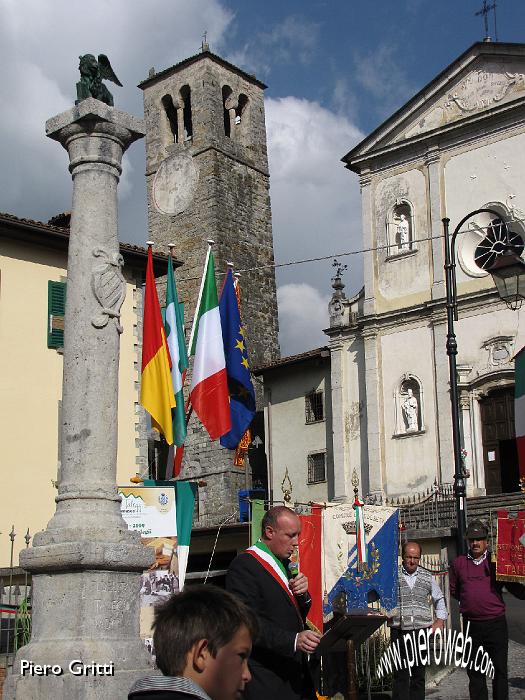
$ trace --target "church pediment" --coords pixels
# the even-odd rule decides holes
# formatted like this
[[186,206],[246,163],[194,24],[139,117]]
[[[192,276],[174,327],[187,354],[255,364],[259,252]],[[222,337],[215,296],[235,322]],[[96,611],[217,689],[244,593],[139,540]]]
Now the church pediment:
[[467,116],[485,111],[499,104],[503,104],[525,94],[525,67],[521,61],[510,65],[492,62],[470,72],[465,76],[450,86],[445,91],[430,108],[426,109],[420,117],[401,130],[393,141],[398,141],[410,138],[449,124],[462,119]]
[[351,166],[358,161],[386,148],[397,146],[440,129],[450,128],[464,120],[481,114],[525,96],[525,44],[501,44],[477,43],[461,56],[368,137],[342,159]]

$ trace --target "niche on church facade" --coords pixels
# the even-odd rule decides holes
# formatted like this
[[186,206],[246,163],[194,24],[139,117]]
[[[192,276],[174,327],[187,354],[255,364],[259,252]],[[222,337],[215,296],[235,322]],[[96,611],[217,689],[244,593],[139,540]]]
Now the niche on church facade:
[[422,432],[424,430],[423,411],[423,391],[421,383],[418,378],[410,374],[406,374],[399,382],[395,392],[395,426],[396,424],[395,436],[398,437]]
[[414,250],[414,222],[413,209],[411,203],[403,199],[398,199],[395,204],[391,209],[387,221],[387,231],[388,257],[405,254]]

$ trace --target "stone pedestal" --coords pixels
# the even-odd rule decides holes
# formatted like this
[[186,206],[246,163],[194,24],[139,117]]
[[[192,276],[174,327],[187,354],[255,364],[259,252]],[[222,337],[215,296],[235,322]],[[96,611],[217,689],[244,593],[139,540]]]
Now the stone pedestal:
[[152,553],[141,544],[138,533],[129,532],[121,516],[116,482],[118,374],[120,332],[120,309],[126,292],[117,236],[117,191],[123,151],[144,134],[142,121],[93,99],[87,99],[72,109],[47,121],[46,134],[68,150],[73,181],[73,200],[68,262],[68,275],[65,320],[61,458],[56,512],[45,530],[35,535],[32,547],[20,554],[20,565],[32,573],[33,623],[31,642],[17,653],[12,673],[8,678],[5,697],[14,700],[125,699],[133,680],[151,671],[150,657],[139,637],[139,573],[152,563]]

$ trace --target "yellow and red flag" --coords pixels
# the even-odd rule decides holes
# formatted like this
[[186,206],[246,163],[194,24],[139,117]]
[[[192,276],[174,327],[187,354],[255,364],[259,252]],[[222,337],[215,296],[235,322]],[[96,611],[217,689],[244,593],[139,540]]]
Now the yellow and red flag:
[[149,244],[144,302],[142,365],[141,390],[140,399],[141,404],[151,416],[153,427],[163,434],[168,444],[173,444],[172,410],[176,405],[171,375],[171,362],[160,309],[153,270],[152,249]]

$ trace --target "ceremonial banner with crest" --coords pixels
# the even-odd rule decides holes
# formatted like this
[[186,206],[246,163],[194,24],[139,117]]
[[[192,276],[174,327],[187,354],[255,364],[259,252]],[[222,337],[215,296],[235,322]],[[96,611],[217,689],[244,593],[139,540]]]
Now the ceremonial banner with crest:
[[507,510],[498,510],[497,515],[497,540],[496,579],[503,581],[518,582],[525,585],[525,511],[519,511],[516,517],[510,518]]
[[398,549],[398,510],[394,508],[367,505],[363,506],[363,516],[367,554],[367,563],[359,567],[356,537],[356,513],[352,504],[335,505],[324,508],[322,533],[323,541],[322,561],[324,598],[323,602],[323,614],[326,621],[332,615],[334,601],[341,592],[346,593],[348,610],[368,607],[368,592],[375,591],[379,597],[381,608],[386,611],[393,610],[397,605]]

